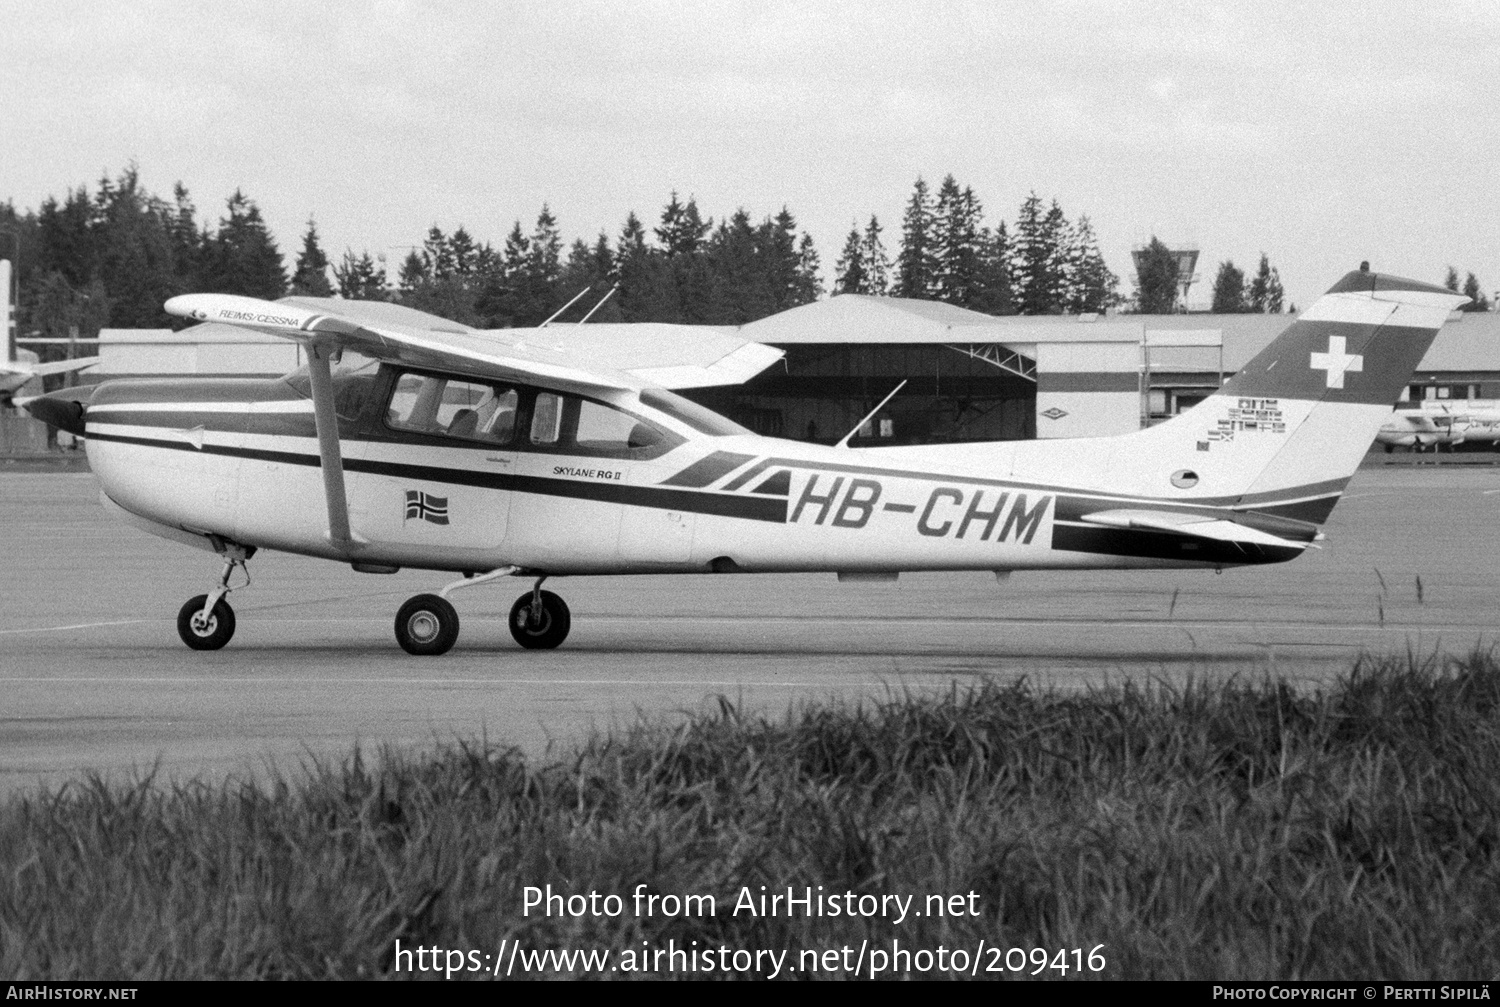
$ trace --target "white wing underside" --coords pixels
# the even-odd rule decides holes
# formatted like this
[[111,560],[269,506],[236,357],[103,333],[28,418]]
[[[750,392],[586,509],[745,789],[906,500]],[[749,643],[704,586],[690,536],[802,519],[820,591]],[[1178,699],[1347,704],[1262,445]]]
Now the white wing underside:
[[454,370],[506,380],[541,381],[584,389],[688,388],[742,383],[782,357],[781,351],[738,337],[731,329],[665,324],[611,325],[562,325],[529,329],[477,330],[396,305],[325,298],[287,298],[277,303],[233,295],[197,294],[174,297],[165,306],[172,315],[248,329],[305,343],[346,348],[377,359],[428,368]]

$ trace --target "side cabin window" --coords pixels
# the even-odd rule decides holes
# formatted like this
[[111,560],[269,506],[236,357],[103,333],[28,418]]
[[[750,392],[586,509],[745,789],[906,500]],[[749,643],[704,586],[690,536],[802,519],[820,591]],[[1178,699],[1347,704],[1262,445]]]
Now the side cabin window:
[[618,458],[654,458],[681,443],[681,437],[605,403],[568,394],[517,387],[475,379],[407,371],[399,373],[390,392],[384,416],[385,426],[392,431],[549,453]]
[[632,415],[605,404],[575,396],[538,391],[532,411],[529,441],[536,449],[600,457],[654,457],[675,446],[662,431]]
[[442,376],[403,373],[397,381],[386,413],[386,424],[393,429],[499,445],[510,444],[514,433],[520,396],[515,388]]

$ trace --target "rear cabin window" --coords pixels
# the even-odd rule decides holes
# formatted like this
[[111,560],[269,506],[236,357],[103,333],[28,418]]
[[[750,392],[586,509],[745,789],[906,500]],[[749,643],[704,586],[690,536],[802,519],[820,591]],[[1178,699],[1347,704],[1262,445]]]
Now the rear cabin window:
[[575,396],[540,391],[535,398],[530,427],[530,443],[539,448],[567,453],[606,457],[651,457],[670,446],[661,431],[629,414],[604,404]]
[[510,443],[514,434],[519,395],[513,388],[459,379],[409,373],[403,373],[398,380],[387,410],[386,423],[393,429],[499,445]]

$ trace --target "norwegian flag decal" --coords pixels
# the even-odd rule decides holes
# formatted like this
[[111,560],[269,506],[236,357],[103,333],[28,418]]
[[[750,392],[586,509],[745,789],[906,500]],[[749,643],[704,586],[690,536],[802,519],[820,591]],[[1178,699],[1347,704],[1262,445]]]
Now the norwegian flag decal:
[[407,490],[404,495],[406,500],[404,522],[414,519],[421,519],[437,525],[448,525],[448,499],[417,490]]

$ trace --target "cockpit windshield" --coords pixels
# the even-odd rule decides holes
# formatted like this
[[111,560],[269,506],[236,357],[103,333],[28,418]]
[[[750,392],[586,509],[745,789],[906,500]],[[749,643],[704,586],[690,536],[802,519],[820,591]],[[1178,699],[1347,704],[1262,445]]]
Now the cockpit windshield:
[[712,436],[729,436],[749,434],[749,430],[723,416],[676,393],[661,388],[648,388],[640,391],[640,400],[646,405],[659,410],[699,432]]
[[[341,418],[352,419],[358,417],[374,388],[380,361],[346,349],[330,367],[335,395],[335,411]],[[307,364],[286,375],[282,379],[304,397],[311,398],[311,384]]]

